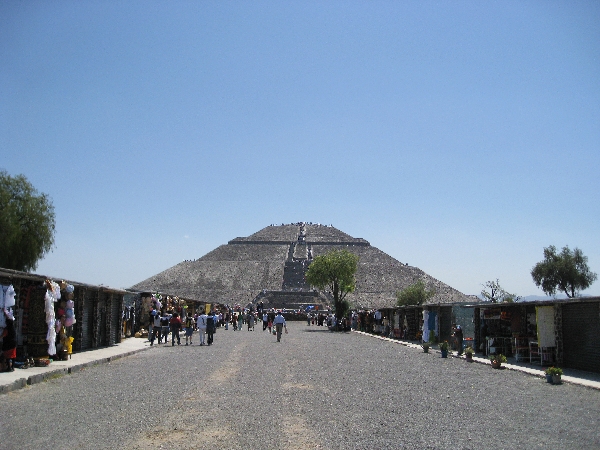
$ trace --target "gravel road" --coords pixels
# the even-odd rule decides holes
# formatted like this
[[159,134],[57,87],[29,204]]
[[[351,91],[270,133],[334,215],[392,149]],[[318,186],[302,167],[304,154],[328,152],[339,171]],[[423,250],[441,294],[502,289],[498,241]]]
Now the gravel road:
[[471,449],[561,448],[600,449],[600,392],[571,384],[549,385],[543,379],[508,370],[499,370],[453,358],[442,359],[438,353],[425,354],[415,349],[353,333],[330,333],[325,329],[300,322],[290,323],[281,343],[258,326],[254,332],[219,329],[211,347],[191,346],[156,345],[147,351],[3,395],[0,399],[0,449],[100,448],[153,449],[159,448],[264,449]]

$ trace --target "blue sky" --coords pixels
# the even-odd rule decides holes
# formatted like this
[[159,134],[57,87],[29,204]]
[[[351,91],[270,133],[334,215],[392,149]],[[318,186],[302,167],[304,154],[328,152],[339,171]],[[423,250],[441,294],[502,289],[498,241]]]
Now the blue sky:
[[[354,237],[361,237],[398,260],[417,267],[467,294],[479,294],[485,281],[498,279],[506,290],[520,295],[543,294],[531,281],[530,271],[548,245],[582,248],[592,270],[600,274],[600,212],[598,170],[600,166],[600,5],[599,1],[363,2],[55,1],[5,1],[0,5],[0,166],[13,175],[24,174],[37,189],[52,196],[57,219],[56,247],[39,265],[35,272],[93,284],[128,287],[186,259],[195,259],[238,236],[247,236],[270,224],[303,221],[331,224]],[[600,295],[599,281],[583,294]]]

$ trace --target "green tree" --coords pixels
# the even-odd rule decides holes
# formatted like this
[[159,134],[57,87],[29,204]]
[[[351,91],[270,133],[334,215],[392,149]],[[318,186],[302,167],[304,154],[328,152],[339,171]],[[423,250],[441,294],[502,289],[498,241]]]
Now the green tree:
[[5,170],[0,170],[0,267],[22,271],[34,270],[37,266],[37,262],[51,249],[54,243],[55,225],[55,219],[54,208],[50,198],[45,194],[40,194],[22,174],[12,178]]
[[597,274],[590,271],[587,262],[588,258],[584,256],[581,250],[577,248],[570,250],[568,246],[564,247],[559,255],[555,246],[550,246],[544,249],[544,260],[536,264],[531,271],[531,275],[536,286],[541,287],[546,294],[554,296],[557,290],[564,292],[570,299],[579,295],[579,291],[588,288],[597,278]]
[[500,285],[498,279],[495,281],[489,281],[482,285],[487,289],[481,290],[481,296],[483,297],[484,301],[488,301],[492,303],[509,302],[513,302],[517,301],[521,298],[514,294],[512,294],[504,290]]
[[310,285],[314,286],[322,290],[328,287],[332,293],[334,298],[334,309],[336,317],[340,319],[344,316],[348,308],[348,303],[344,300],[347,294],[354,291],[356,282],[355,277],[355,273],[357,269],[359,257],[345,249],[331,251],[323,255],[315,257],[308,269],[306,275],[306,279]]
[[396,292],[397,302],[398,306],[421,305],[427,302],[431,298],[435,295],[436,291],[432,289],[427,291],[425,284],[423,280],[419,280],[401,291]]

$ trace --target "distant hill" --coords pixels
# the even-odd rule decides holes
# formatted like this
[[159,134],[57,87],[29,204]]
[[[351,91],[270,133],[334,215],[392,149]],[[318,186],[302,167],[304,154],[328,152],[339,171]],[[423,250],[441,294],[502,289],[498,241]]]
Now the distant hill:
[[531,295],[523,297],[522,296],[521,302],[536,301],[541,301],[557,299],[566,299],[567,297],[566,295],[562,294],[558,295],[554,296],[556,297],[549,296]]
[[[563,300],[567,298],[568,297],[564,294],[558,294],[554,297],[550,296],[530,295],[522,297],[519,302],[543,301],[544,301],[556,299]],[[483,297],[481,295],[477,295],[477,296],[480,300],[484,301]],[[590,296],[582,295],[582,297],[588,297]]]

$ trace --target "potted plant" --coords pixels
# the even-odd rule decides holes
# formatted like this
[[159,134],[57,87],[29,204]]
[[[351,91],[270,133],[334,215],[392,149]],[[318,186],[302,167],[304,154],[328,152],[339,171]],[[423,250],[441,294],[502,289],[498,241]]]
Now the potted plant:
[[444,341],[439,343],[439,350],[440,348],[442,358],[447,358],[449,346],[448,341]]
[[502,363],[506,363],[507,359],[503,354],[493,354],[495,355],[490,355],[489,358],[491,362],[492,368],[496,369],[500,369],[502,365]]
[[548,382],[548,375],[549,377],[550,375],[552,384],[561,384],[561,377],[563,372],[561,368],[555,367],[548,367],[545,372],[547,380]]
[[473,362],[474,349],[470,346],[467,346],[464,351],[467,362]]
[[422,346],[424,353],[429,353],[430,343],[428,342],[424,342],[423,341]]

